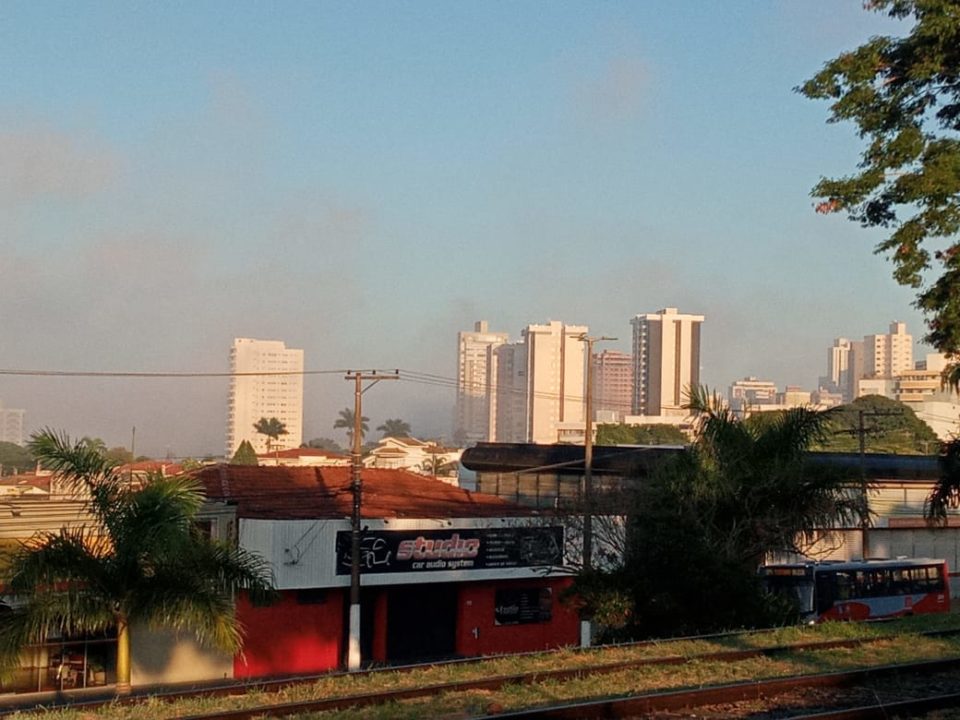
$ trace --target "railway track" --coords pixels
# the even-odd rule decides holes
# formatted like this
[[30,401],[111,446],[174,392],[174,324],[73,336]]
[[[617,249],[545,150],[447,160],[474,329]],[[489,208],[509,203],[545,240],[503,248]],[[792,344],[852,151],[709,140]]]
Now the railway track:
[[[941,709],[960,707],[960,657],[936,661],[889,665],[861,670],[736,683],[699,689],[662,692],[568,703],[475,717],[471,720],[584,720],[645,718],[700,717],[721,718],[749,717],[753,720],[768,718],[799,720],[871,720],[875,718],[910,717]],[[794,702],[777,702],[786,696]],[[811,703],[820,708],[811,713]],[[881,693],[890,698],[881,701]]]
[[[186,720],[243,720],[256,717],[283,717],[383,704],[432,696],[444,693],[464,693],[472,691],[497,691],[509,685],[529,685],[546,682],[562,683],[590,676],[597,676],[658,666],[676,666],[689,663],[722,662],[738,662],[756,658],[773,658],[796,653],[858,647],[888,640],[896,636],[887,634],[871,638],[794,643],[780,646],[725,650],[688,655],[675,654],[644,658],[589,664],[572,668],[539,670],[532,672],[499,675],[486,678],[434,684],[384,691],[294,702],[261,705],[252,708],[224,710],[208,713],[178,716]],[[162,700],[173,701],[187,697],[236,695],[254,688],[260,691],[271,692],[297,685],[307,685],[317,682],[318,676],[256,683],[251,685],[218,687],[185,693],[172,693],[150,696]],[[960,634],[960,629],[917,632],[916,637],[946,637]],[[91,710],[116,701],[115,700],[70,704],[75,709]],[[659,643],[636,643],[629,647],[642,647]],[[422,666],[409,666],[401,670],[412,671]],[[0,717],[14,710],[0,709]],[[145,699],[134,697],[127,701],[133,703]],[[711,636],[711,639],[725,639],[732,636]],[[601,715],[598,717],[620,717],[620,715]]]

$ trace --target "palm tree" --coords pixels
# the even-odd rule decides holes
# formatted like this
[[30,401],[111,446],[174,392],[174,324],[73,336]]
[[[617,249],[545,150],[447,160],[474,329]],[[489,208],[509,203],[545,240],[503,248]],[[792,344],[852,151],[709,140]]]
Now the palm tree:
[[382,437],[409,437],[411,432],[411,428],[409,424],[401,419],[387,419],[384,423],[377,427],[377,431],[382,432]]
[[269,453],[272,445],[280,436],[288,434],[285,424],[274,417],[269,418],[261,417],[253,426],[257,433],[267,436],[267,453]]
[[432,454],[418,465],[418,467],[421,473],[428,474],[434,477],[439,475],[448,473],[456,469],[458,464],[454,461],[447,461],[442,455],[436,454]]
[[[345,408],[339,412],[339,416],[332,427],[335,429],[345,429],[348,440],[348,444],[353,447],[353,434],[355,422],[355,416],[354,411],[349,408]],[[369,428],[368,424],[369,418],[361,415],[360,432],[361,443]]]
[[696,438],[680,471],[686,478],[691,497],[708,498],[716,505],[710,516],[715,538],[725,538],[729,547],[748,564],[771,552],[801,552],[803,540],[813,540],[817,528],[831,527],[837,522],[858,524],[866,510],[863,499],[850,483],[850,478],[838,477],[825,471],[813,471],[805,461],[809,447],[824,440],[833,413],[798,407],[775,413],[756,414],[742,421],[735,417],[719,396],[702,386],[690,389],[687,407],[697,418]]
[[683,452],[661,463],[625,493],[598,493],[594,498],[613,514],[628,515],[621,565],[596,566],[576,579],[576,590],[586,599],[588,612],[604,615],[626,602],[625,637],[672,634],[691,634],[747,625],[754,626],[786,619],[783,608],[770,603],[757,582],[756,569],[768,554],[806,551],[819,538],[818,529],[858,525],[866,510],[860,485],[848,477],[838,476],[808,462],[807,449],[827,431],[830,414],[800,407],[777,413],[759,413],[745,420],[738,419],[718,397],[702,386],[691,390],[687,407],[696,418],[694,442]]
[[66,481],[88,492],[90,509],[98,524],[93,527],[64,528],[54,533],[38,533],[18,550],[5,572],[6,593],[14,597],[14,610],[0,614],[0,667],[17,663],[22,648],[44,642],[49,636],[104,632],[117,629],[117,693],[130,691],[130,627],[132,622],[193,632],[199,641],[233,652],[241,646],[242,629],[235,616],[232,594],[244,588],[255,602],[272,599],[274,593],[268,564],[257,556],[206,537],[197,530],[196,519],[204,498],[198,482],[189,476],[167,477],[155,475],[141,487],[133,488],[123,481],[115,466],[93,448],[47,429],[34,435],[29,446],[34,455]]

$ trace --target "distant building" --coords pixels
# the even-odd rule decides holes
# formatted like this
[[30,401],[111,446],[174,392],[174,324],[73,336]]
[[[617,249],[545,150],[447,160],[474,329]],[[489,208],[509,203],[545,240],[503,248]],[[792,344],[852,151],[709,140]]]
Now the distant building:
[[541,325],[529,325],[522,331],[523,341],[515,343],[506,343],[490,348],[489,374],[496,378],[491,395],[491,406],[495,411],[493,439],[498,442],[556,443],[560,437],[560,429],[572,423],[584,423],[586,356],[586,343],[580,338],[588,332],[586,326],[565,325],[557,320]]
[[906,324],[901,322],[892,322],[890,326],[890,333],[865,336],[863,342],[864,364],[862,377],[871,377],[888,378],[913,369],[913,352],[912,347],[913,337],[906,332]]
[[734,412],[741,412],[747,408],[762,405],[776,404],[778,389],[773,381],[761,380],[754,376],[748,376],[731,384],[728,395],[730,407]]
[[492,349],[491,373],[495,375],[492,404],[496,409],[493,440],[500,442],[527,442],[527,352],[526,343],[518,342],[498,346]]
[[656,313],[636,315],[631,322],[633,329],[634,392],[632,407],[634,415],[686,415],[684,407],[689,389],[700,384],[700,329],[705,316],[699,315],[680,314],[676,308],[665,308]]
[[580,338],[588,332],[587,326],[565,325],[557,320],[544,325],[530,325],[522,331],[526,347],[527,441],[535,443],[557,443],[560,423],[584,421],[586,343]]
[[827,374],[819,378],[819,387],[830,393],[839,393],[845,397],[844,403],[853,399],[851,392],[852,388],[851,383],[852,362],[854,351],[854,344],[849,339],[841,337],[835,339],[833,345],[827,349]]
[[24,423],[25,411],[22,409],[4,408],[0,403],[0,441],[7,442],[22,446],[24,443]]
[[450,484],[456,485],[460,458],[463,449],[446,448],[431,442],[409,437],[385,437],[378,441],[377,445],[363,460],[364,466],[372,468],[408,470],[424,475],[434,477]]
[[293,467],[318,467],[349,466],[351,462],[350,455],[316,448],[308,448],[298,447],[261,454],[257,456],[258,465],[264,467],[278,466]]
[[794,385],[787,385],[782,393],[777,393],[777,400],[778,404],[788,408],[791,407],[801,407],[811,405],[811,392],[803,389],[802,387]]
[[282,341],[236,338],[230,352],[231,379],[230,383],[227,427],[226,458],[231,458],[243,440],[248,440],[259,455],[267,452],[267,437],[254,431],[254,424],[262,418],[276,418],[285,425],[287,433],[273,442],[270,449],[298,448],[303,442],[303,379],[304,359],[303,350],[287,348]]
[[618,421],[631,413],[633,392],[633,359],[630,354],[612,350],[605,350],[593,355],[593,407],[595,411],[595,418],[614,418]]
[[496,396],[492,389],[496,381],[496,348],[508,342],[508,333],[490,332],[486,321],[477,321],[473,332],[458,332],[457,394],[455,426],[455,438],[467,444],[491,440],[495,436],[497,415]]

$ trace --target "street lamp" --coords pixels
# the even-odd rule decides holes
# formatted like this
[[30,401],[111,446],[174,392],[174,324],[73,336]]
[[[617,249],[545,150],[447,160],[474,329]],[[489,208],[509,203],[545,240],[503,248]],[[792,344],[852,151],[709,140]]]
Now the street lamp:
[[[618,338],[608,336],[592,337],[583,332],[577,338],[587,345],[586,363],[585,413],[586,417],[584,451],[583,500],[584,508],[582,540],[583,544],[582,573],[588,573],[592,568],[592,503],[593,417],[592,396],[593,392],[592,371],[593,363],[592,359],[594,343],[600,341],[614,341]],[[591,624],[589,619],[581,617],[580,638],[580,647],[589,647],[591,643]]]

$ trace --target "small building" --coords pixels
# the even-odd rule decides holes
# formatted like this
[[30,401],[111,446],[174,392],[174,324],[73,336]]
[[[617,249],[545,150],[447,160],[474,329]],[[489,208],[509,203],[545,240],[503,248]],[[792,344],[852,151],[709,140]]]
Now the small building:
[[456,485],[458,463],[462,453],[461,449],[443,447],[433,442],[423,441],[410,437],[385,437],[378,441],[377,446],[372,449],[363,460],[364,467],[383,469],[404,469],[437,478]]
[[349,466],[351,462],[350,455],[317,448],[310,448],[300,447],[257,454],[258,465],[265,466],[312,467],[335,466]]
[[[497,497],[474,493],[405,470],[363,469],[361,611],[361,649],[365,662],[386,663],[536,650],[576,644],[579,622],[575,610],[560,601],[572,578],[564,563],[564,531],[563,524]],[[341,667],[345,653],[350,575],[350,518],[353,500],[349,467],[292,468],[219,465],[197,471],[209,500],[235,509],[238,541],[242,549],[261,555],[270,562],[281,600],[270,607],[254,607],[241,595],[236,612],[246,629],[245,649],[233,660],[233,677],[319,672]]]

